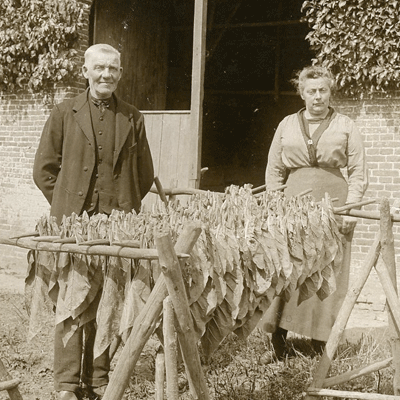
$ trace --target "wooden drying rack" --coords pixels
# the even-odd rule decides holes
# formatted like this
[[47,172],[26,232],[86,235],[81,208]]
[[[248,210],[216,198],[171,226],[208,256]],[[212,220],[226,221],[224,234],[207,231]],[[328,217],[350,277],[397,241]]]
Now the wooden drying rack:
[[[360,271],[356,280],[348,291],[333,327],[322,356],[314,373],[312,382],[307,391],[306,400],[313,400],[317,397],[330,396],[337,398],[372,400],[385,400],[400,399],[400,302],[397,292],[394,238],[393,237],[393,222],[400,222],[399,215],[390,215],[390,206],[387,198],[382,198],[379,212],[371,212],[355,210],[346,211],[346,214],[358,217],[380,220],[380,228],[365,260],[365,264]],[[386,296],[389,312],[389,331],[392,350],[392,357],[370,365],[358,368],[335,377],[326,378],[333,359],[344,332],[347,323],[357,299],[367,280],[374,266]],[[390,395],[333,390],[328,388],[388,367],[392,363],[394,367],[394,376],[393,383],[394,395]],[[384,263],[377,263],[380,255]]]
[[[170,316],[172,308],[177,321],[170,317],[165,320],[174,326],[164,326],[168,337],[164,340],[169,343],[176,341],[170,332],[176,332],[185,366],[191,392],[194,398],[208,400],[209,396],[205,378],[201,366],[197,343],[180,265],[189,255],[201,232],[200,225],[193,223],[188,223],[183,229],[174,248],[170,233],[157,232],[155,236],[156,249],[140,249],[119,245],[82,245],[67,243],[55,243],[46,236],[44,241],[40,241],[40,237],[19,237],[8,239],[0,239],[0,244],[13,245],[24,248],[44,251],[76,253],[90,255],[102,255],[122,257],[137,259],[158,259],[162,272],[149,296],[148,300],[135,320],[129,336],[120,354],[103,399],[108,400],[116,400],[122,398],[143,348],[154,332],[164,307],[168,308]],[[11,379],[4,369],[3,374],[0,367],[0,390],[8,390],[11,400],[18,400],[22,399],[17,387],[19,382]],[[169,366],[167,376],[167,392],[177,385],[177,373],[173,385],[170,378],[173,360],[171,345],[164,347],[166,362]]]
[[[155,330],[162,313],[164,342],[163,351],[158,353],[156,359],[156,391],[155,400],[162,400],[164,395],[164,372],[166,376],[166,390],[168,399],[178,399],[177,349],[179,345],[189,384],[190,392],[194,399],[205,400],[210,399],[205,377],[201,365],[196,338],[180,265],[188,257],[201,232],[200,225],[193,223],[187,223],[174,247],[169,233],[159,232],[155,235],[156,249],[139,249],[136,243],[127,243],[115,245],[88,242],[79,244],[63,243],[56,239],[35,237],[31,234],[7,239],[0,238],[0,244],[11,245],[29,249],[56,252],[66,252],[93,255],[104,255],[140,259],[158,259],[162,272],[140,313],[135,320],[129,336],[121,350],[116,366],[102,400],[120,400],[123,396],[143,348]],[[335,214],[381,220],[380,229],[367,257],[366,265],[354,285],[347,294],[309,388],[307,389],[306,400],[312,400],[319,396],[331,396],[370,400],[400,399],[400,397],[366,393],[344,392],[327,389],[332,386],[383,368],[394,362],[396,369],[394,380],[395,393],[399,395],[400,369],[400,302],[397,296],[395,273],[394,251],[392,221],[400,222],[400,216],[391,216],[388,199],[382,199],[380,212],[369,212],[352,209],[376,202],[371,200],[335,208]],[[337,377],[326,378],[333,358],[354,305],[374,265],[377,271],[388,300],[393,347],[393,357],[373,365],[355,370]],[[156,187],[150,190],[154,193],[158,193],[162,201],[167,204],[177,195],[189,195],[206,192],[198,189],[163,189],[157,177],[155,183]],[[0,390],[8,390],[11,400],[23,400],[17,388],[19,382],[8,375],[0,359]],[[255,196],[260,195],[265,189],[265,185],[251,190]],[[386,265],[380,266],[376,263],[380,253]],[[275,190],[283,189],[283,185]]]
[[[351,204],[340,207],[334,207],[334,213],[340,215],[348,215],[353,217],[380,220],[380,228],[374,241],[367,255],[365,265],[354,284],[348,291],[331,332],[324,351],[315,371],[311,385],[307,389],[305,400],[314,400],[318,397],[329,396],[340,398],[366,400],[400,400],[400,301],[397,294],[397,289],[394,240],[393,235],[393,222],[400,222],[400,215],[391,215],[389,202],[387,198],[382,198],[379,212],[358,210],[360,206],[376,203],[376,200],[368,200],[355,204]],[[375,267],[386,296],[389,308],[389,318],[390,338],[392,346],[392,357],[375,363],[368,366],[364,366],[335,377],[327,377],[334,356],[342,337],[350,315],[373,267]],[[385,368],[394,364],[394,371],[393,387],[395,395],[386,395],[370,393],[342,391],[327,389],[331,387]],[[158,193],[165,204],[174,199],[175,195],[205,193],[197,189],[163,189],[157,177],[155,181],[156,188],[151,189],[153,193]],[[264,185],[251,190],[255,196],[261,195],[267,187]],[[382,257],[384,264],[378,264],[379,254]],[[307,190],[299,195],[309,194],[312,190]],[[282,190],[287,186],[283,185],[274,190]]]

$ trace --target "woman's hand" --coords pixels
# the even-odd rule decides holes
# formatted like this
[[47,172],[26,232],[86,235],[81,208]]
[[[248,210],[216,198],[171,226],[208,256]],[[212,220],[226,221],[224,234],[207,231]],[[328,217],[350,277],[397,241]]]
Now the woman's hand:
[[355,217],[349,216],[343,216],[341,228],[340,226],[339,230],[340,232],[345,235],[353,231],[357,223],[357,219]]

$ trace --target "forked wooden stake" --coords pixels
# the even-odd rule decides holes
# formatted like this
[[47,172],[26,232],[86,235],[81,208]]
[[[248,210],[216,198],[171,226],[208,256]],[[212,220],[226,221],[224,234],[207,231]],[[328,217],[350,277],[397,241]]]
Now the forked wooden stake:
[[358,297],[374,265],[377,263],[380,250],[380,236],[379,232],[376,238],[368,253],[365,267],[361,269],[359,276],[347,293],[342,306],[339,312],[326,345],[325,350],[314,374],[313,380],[307,392],[305,400],[313,400],[314,397],[320,395],[318,392],[323,386],[323,384],[328,372],[347,323]]
[[192,396],[196,399],[203,400],[208,400],[209,396],[207,384],[202,368],[197,343],[197,336],[194,330],[193,321],[190,310],[185,287],[178,259],[174,250],[170,233],[155,237],[155,241],[156,247],[159,253],[159,261],[165,280],[169,295],[172,301],[177,321],[176,327],[180,346],[190,387]]
[[164,400],[164,393],[165,371],[165,357],[163,349],[161,345],[157,352],[156,356],[155,367],[155,400]]
[[385,265],[378,264],[376,267],[377,272],[388,299],[389,307],[389,332],[392,351],[394,372],[393,383],[394,395],[400,395],[400,336],[399,311],[400,313],[397,285],[394,239],[392,225],[393,225],[390,213],[390,206],[388,198],[383,198],[380,205],[381,221],[380,219],[381,241],[381,256]]
[[[346,297],[333,327],[324,352],[315,372],[312,383],[308,389],[305,400],[311,400],[318,396],[333,396],[337,398],[360,399],[366,400],[371,399],[399,399],[400,389],[400,301],[397,295],[394,238],[393,240],[392,221],[396,220],[390,213],[389,199],[383,198],[380,207],[380,230],[367,256],[366,268],[362,269],[358,279]],[[325,379],[344,330],[357,298],[365,283],[371,271],[372,266],[374,266],[386,295],[390,311],[389,318],[393,358],[337,376]],[[345,382],[358,376],[387,367],[390,362],[394,363],[395,371],[393,384],[395,395],[387,395],[323,389],[327,386]],[[384,263],[377,263],[380,253]],[[348,214],[352,215],[353,211]]]
[[164,347],[165,359],[166,381],[166,391],[168,400],[178,400],[179,395],[178,378],[177,346],[177,337],[174,324],[175,317],[172,302],[169,295],[164,301],[163,316],[163,325]]
[[1,388],[0,390],[7,390],[9,396],[11,400],[23,400],[23,399],[18,389],[19,380],[15,379],[12,379],[12,378],[7,371],[2,361],[0,359],[0,382]]
[[[122,350],[115,368],[110,378],[110,381],[102,400],[121,400],[137,362],[144,347],[154,330],[162,312],[163,302],[168,293],[163,274],[160,275],[146,303],[136,319],[132,328],[131,333]],[[189,223],[184,228],[175,246],[175,251],[178,252],[190,253],[201,232],[201,228],[197,224]]]

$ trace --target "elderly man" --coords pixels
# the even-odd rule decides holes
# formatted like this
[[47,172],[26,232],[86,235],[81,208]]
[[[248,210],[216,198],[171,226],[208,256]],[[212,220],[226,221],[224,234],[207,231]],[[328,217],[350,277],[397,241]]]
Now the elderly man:
[[[85,210],[90,215],[97,213],[110,214],[113,209],[122,210],[126,212],[139,211],[143,197],[147,194],[153,182],[154,176],[152,159],[146,136],[143,115],[133,106],[123,101],[114,94],[122,74],[119,52],[108,44],[97,44],[88,48],[85,53],[85,60],[82,71],[89,84],[89,88],[83,93],[74,98],[66,100],[54,107],[43,131],[35,159],[33,173],[34,181],[51,205],[51,214],[61,223],[63,215],[80,214]],[[59,400],[72,400],[79,399],[82,385],[89,390],[92,397],[100,399],[107,385],[110,360],[107,351],[93,361],[93,347],[95,332],[94,320],[81,326],[79,321],[66,321],[56,324],[54,351],[54,382]],[[72,325],[79,326],[64,347],[65,330]],[[91,306],[96,308],[100,297],[98,295]],[[83,331],[85,327],[85,344],[83,347]],[[84,353],[82,363],[82,346]]]

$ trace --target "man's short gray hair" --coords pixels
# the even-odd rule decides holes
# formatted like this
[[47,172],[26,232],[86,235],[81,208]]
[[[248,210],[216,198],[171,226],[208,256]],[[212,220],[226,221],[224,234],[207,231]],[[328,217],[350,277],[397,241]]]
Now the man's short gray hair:
[[91,46],[84,52],[85,64],[91,54],[101,52],[107,53],[111,53],[117,55],[117,56],[120,61],[120,52],[112,46],[108,44],[102,43],[98,43],[100,44],[95,44]]

